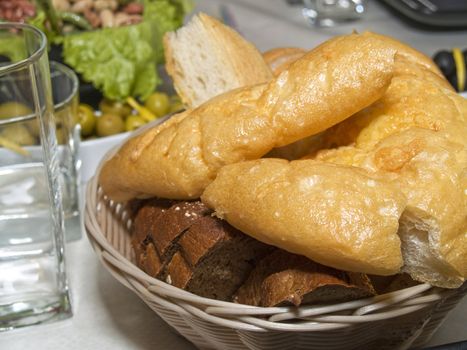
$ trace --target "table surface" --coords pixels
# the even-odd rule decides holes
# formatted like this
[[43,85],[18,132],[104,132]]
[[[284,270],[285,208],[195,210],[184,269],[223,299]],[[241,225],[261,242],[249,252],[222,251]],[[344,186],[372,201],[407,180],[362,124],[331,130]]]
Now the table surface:
[[[175,333],[135,295],[117,282],[99,263],[84,233],[82,239],[68,244],[66,252],[74,315],[71,319],[49,324],[20,329],[0,334],[0,349],[18,350],[31,348],[39,350],[46,349],[109,349],[113,350],[128,349],[161,349],[186,350],[194,348],[191,344]],[[286,6],[283,0],[261,0],[257,1],[241,0],[231,1],[209,0],[197,0],[197,9],[219,17],[219,5],[225,5],[231,14],[238,30],[261,50],[282,46],[296,46],[310,48],[335,35],[349,33],[354,29],[358,31],[371,30],[391,35],[430,55],[441,49],[449,49],[453,47],[467,48],[467,31],[445,32],[425,31],[413,28],[389,13],[376,2],[369,2],[368,11],[363,20],[339,27],[318,29],[310,27],[301,15],[299,8]],[[428,345],[433,346],[467,339],[467,298],[464,298],[433,337]]]

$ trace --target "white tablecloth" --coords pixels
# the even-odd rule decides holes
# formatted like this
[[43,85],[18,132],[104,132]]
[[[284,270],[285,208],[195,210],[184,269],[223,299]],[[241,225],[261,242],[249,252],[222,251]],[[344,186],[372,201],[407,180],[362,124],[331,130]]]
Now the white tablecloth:
[[[43,350],[50,349],[86,350],[90,349],[113,350],[144,349],[167,349],[178,350],[193,349],[192,345],[171,331],[138,297],[114,280],[99,263],[85,236],[78,241],[69,243],[66,251],[74,314],[71,319],[51,324],[30,327],[0,334],[0,349],[16,350],[29,349]],[[369,29],[394,36],[431,55],[439,49],[448,49],[454,47],[467,48],[467,31],[457,32],[428,32],[412,28],[383,10],[378,3],[370,2],[367,15],[364,20],[343,26],[325,29],[317,29],[309,27],[296,7],[287,7],[282,0],[266,0],[254,1],[242,0],[232,1],[198,0],[198,8],[210,14],[218,15],[220,3],[227,5],[240,31],[261,50],[282,46],[298,46],[310,48],[328,38],[337,34],[347,33],[354,29],[361,31]],[[467,339],[467,298],[465,298],[450,315],[428,345],[438,345]]]

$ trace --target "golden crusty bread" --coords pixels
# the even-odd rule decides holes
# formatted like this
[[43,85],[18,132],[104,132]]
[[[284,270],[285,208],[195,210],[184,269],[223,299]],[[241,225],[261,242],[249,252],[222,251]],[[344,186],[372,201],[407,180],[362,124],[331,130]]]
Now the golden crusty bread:
[[390,275],[399,272],[402,265],[400,240],[397,234],[400,217],[406,205],[406,198],[390,184],[370,176],[363,171],[352,167],[342,166],[310,160],[289,161],[278,159],[262,159],[228,165],[221,169],[216,178],[206,189],[201,198],[204,203],[215,210],[216,214],[238,229],[263,242],[280,247],[290,252],[302,255],[322,264],[343,270],[383,275]]
[[396,182],[408,199],[408,206],[403,216],[399,233],[403,242],[404,270],[416,280],[443,287],[458,287],[467,277],[467,182],[466,178],[467,160],[467,101],[455,93],[443,78],[426,65],[420,65],[396,55],[395,74],[390,86],[383,97],[372,105],[326,131],[321,137],[321,144],[325,147],[340,147],[319,151],[313,158],[323,161],[362,167],[382,174]]
[[[358,136],[363,139],[369,135],[362,129],[376,116],[390,116],[386,128],[391,128],[392,132],[399,132],[401,126],[409,127],[415,125],[415,119],[420,119],[419,114],[430,114],[430,118],[425,118],[424,125],[431,123],[434,127],[443,118],[438,118],[439,112],[443,108],[442,96],[437,96],[439,90],[455,92],[451,85],[445,78],[437,66],[430,58],[414,49],[388,36],[372,33],[374,37],[384,40],[387,46],[397,52],[394,64],[394,77],[388,90],[382,98],[368,108],[362,111],[331,128],[322,134],[302,139],[294,143],[271,151],[267,156],[283,158],[291,160],[303,157],[307,154],[315,154],[318,150],[353,144]],[[384,109],[396,110],[404,115],[404,120],[398,120],[394,113]],[[427,82],[438,87],[434,89],[426,86]],[[431,97],[425,97],[425,92],[430,92]],[[347,153],[347,150],[339,150],[338,153]],[[374,145],[382,136],[372,141]],[[451,115],[452,107],[449,112],[442,114]],[[417,121],[418,125],[423,121]]]
[[189,23],[175,32],[169,32],[165,34],[163,42],[167,71],[172,78],[175,88],[185,105],[190,108],[196,107],[213,97],[236,88],[248,85],[252,85],[268,81],[273,77],[271,71],[260,53],[254,46],[232,29],[215,19],[203,13],[199,13],[191,19]]
[[447,130],[438,132],[417,128],[412,128],[389,137],[380,142],[364,161],[364,167],[386,173],[408,198],[408,205],[401,222],[399,234],[403,242],[404,270],[417,280],[446,287],[456,287],[461,285],[467,275],[467,188],[467,147],[451,139],[451,133]]
[[138,196],[155,196],[178,199],[191,199],[199,197],[205,188],[215,177],[219,169],[225,165],[245,160],[259,158],[275,147],[283,146],[324,130],[371,104],[383,95],[391,81],[395,51],[385,45],[384,41],[369,33],[342,36],[328,41],[309,52],[271,82],[234,90],[210,100],[194,110],[189,110],[172,120],[127,141],[115,156],[103,164],[99,180],[106,194],[114,200],[125,201]]
[[291,47],[285,48],[277,48],[269,50],[263,53],[263,58],[270,68],[275,76],[279,75],[281,73],[285,70],[294,62],[305,54],[307,51],[301,48]]
[[381,140],[392,134],[397,133],[414,126],[437,131],[444,130],[447,126],[457,124],[459,129],[464,125],[467,112],[467,102],[450,89],[445,88],[444,84],[445,80],[440,78],[435,81],[409,75],[395,75],[388,89],[382,98],[372,105],[325,132],[323,136],[323,147],[351,145],[359,149],[370,150]]
[[453,123],[441,131],[437,131],[413,127],[391,135],[378,142],[374,148],[367,150],[351,146],[346,146],[320,153],[317,158],[323,161],[352,166],[362,167],[387,179],[397,186],[408,199],[407,206],[400,221],[399,235],[402,241],[402,252],[404,260],[404,266],[402,270],[410,274],[414,279],[441,287],[452,288],[460,286],[467,276],[467,144],[467,124]]

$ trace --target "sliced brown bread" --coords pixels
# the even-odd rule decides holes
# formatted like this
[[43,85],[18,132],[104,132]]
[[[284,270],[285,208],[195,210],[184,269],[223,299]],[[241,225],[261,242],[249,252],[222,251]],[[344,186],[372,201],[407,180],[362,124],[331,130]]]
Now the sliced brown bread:
[[376,294],[367,276],[363,274],[345,272],[321,265],[312,261],[305,257],[287,252],[281,249],[277,249],[262,259],[250,275],[248,279],[236,293],[233,300],[238,303],[267,307],[294,304],[294,305],[346,301],[371,296]]
[[179,202],[160,199],[154,199],[141,206],[134,219],[132,243],[137,257],[137,264],[153,277],[165,278],[165,266],[172,258],[178,249],[177,243],[179,238],[192,224],[205,215],[210,214],[210,210],[200,202]]
[[163,265],[152,241],[151,234],[156,229],[161,215],[170,208],[173,203],[172,201],[163,199],[152,199],[147,201],[138,201],[131,204],[132,210],[134,210],[135,214],[132,232],[132,245],[134,249],[137,265],[150,275],[156,278]]
[[138,266],[151,276],[164,280],[177,287],[182,288],[201,296],[223,300],[230,300],[233,294],[246,279],[257,261],[273,248],[272,247],[248,237],[225,222],[210,216],[211,212],[199,201],[191,202],[169,201],[156,199],[147,202],[140,207],[134,219],[132,240]]
[[274,248],[270,246],[253,239],[237,230],[223,221],[207,215],[191,226],[179,241],[180,249],[167,266],[167,274],[168,278],[174,286],[187,290],[197,295],[220,300],[230,300],[235,291],[240,287],[254,267],[257,261]]
[[211,215],[210,211],[199,201],[189,202],[154,199],[140,205],[134,220],[133,231],[133,243],[139,267],[150,275],[200,296],[221,300],[230,301],[254,305],[267,306],[335,301],[343,301],[373,295],[373,290],[366,275],[348,273],[319,265],[304,257],[292,254],[258,241],[244,234],[230,225],[225,221]]

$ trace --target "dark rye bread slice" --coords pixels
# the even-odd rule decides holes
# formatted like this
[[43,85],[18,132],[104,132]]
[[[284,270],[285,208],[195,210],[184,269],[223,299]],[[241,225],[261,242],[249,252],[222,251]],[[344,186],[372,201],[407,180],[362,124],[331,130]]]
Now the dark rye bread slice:
[[173,285],[204,297],[222,300],[231,300],[233,294],[247,278],[258,260],[264,256],[274,248],[251,238],[234,228],[224,221],[211,216],[205,216],[191,226],[179,241],[180,250],[174,255],[167,267],[167,280]]
[[152,241],[151,234],[156,228],[160,216],[173,205],[173,201],[155,198],[150,200],[140,201],[134,201],[131,206],[135,213],[133,221],[132,234],[132,245],[134,249],[137,266],[142,269],[151,276],[156,277],[162,267],[162,263]]
[[132,243],[135,250],[137,263],[143,270],[152,276],[163,279],[165,278],[165,266],[172,258],[175,253],[178,249],[178,239],[190,226],[205,215],[210,214],[210,210],[199,201],[195,202],[182,202],[159,199],[152,199],[140,207],[134,219]]
[[340,302],[372,296],[376,294],[368,277],[363,274],[349,273],[324,266],[314,262],[303,256],[292,254],[280,249],[276,249],[260,261],[247,280],[235,294],[234,301],[238,303],[259,306],[268,307],[295,304],[293,305],[335,302]]
[[253,239],[234,228],[224,221],[212,216],[210,211],[199,202],[185,202],[154,199],[139,204],[133,227],[133,243],[139,267],[152,276],[166,281],[177,287],[187,290],[197,295],[220,300],[232,301],[235,294],[235,301],[252,305],[271,306],[275,305],[343,301],[373,295],[374,291],[369,283],[367,276],[362,274],[352,274],[319,265],[302,256],[291,254]]

